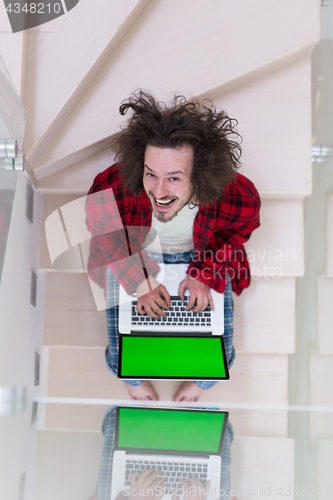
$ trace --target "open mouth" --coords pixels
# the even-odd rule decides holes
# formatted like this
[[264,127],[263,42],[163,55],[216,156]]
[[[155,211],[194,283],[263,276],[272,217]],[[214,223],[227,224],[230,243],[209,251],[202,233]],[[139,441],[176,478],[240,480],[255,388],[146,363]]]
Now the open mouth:
[[160,210],[167,210],[173,205],[177,198],[175,198],[168,200],[159,200],[154,197],[153,196],[155,207],[158,208]]

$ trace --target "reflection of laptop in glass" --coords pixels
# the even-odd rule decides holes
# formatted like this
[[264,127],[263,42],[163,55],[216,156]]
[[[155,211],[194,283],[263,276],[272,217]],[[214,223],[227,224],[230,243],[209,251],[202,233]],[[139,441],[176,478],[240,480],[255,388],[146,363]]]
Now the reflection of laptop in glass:
[[224,294],[220,294],[211,288],[211,293],[214,304],[215,311],[211,311],[209,306],[205,311],[196,313],[189,311],[185,311],[188,299],[188,291],[186,291],[186,299],[183,303],[178,295],[179,284],[186,276],[188,264],[159,264],[161,269],[156,279],[165,286],[171,297],[171,306],[169,310],[165,310],[167,317],[153,318],[148,315],[139,315],[136,310],[137,299],[136,294],[132,296],[128,295],[122,286],[119,287],[119,331],[123,334],[128,334],[144,332],[146,334],[152,333],[167,332],[174,334],[182,334],[184,333],[214,335],[219,336],[223,334],[224,330]]
[[[183,487],[179,479],[186,479],[190,477],[198,478],[202,483],[204,488],[209,479],[211,481],[210,488],[213,492],[219,491],[220,485],[221,463],[221,455],[224,435],[229,414],[225,411],[158,408],[117,407],[116,414],[115,443],[115,451],[113,456],[112,487],[111,500],[115,500],[116,496],[122,491],[128,491],[130,487],[130,474],[136,471],[140,473],[149,468],[161,471],[166,490],[165,494],[161,487],[158,498],[171,499],[173,491]],[[204,498],[217,498],[212,495]]]

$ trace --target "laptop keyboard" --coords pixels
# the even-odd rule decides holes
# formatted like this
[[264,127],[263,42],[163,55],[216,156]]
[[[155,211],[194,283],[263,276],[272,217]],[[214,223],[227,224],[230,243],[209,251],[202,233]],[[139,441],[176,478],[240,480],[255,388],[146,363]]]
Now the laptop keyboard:
[[147,461],[127,459],[125,469],[125,488],[130,486],[130,477],[132,473],[136,471],[140,473],[147,469],[161,470],[161,475],[157,477],[163,477],[165,486],[168,489],[183,488],[180,479],[186,479],[190,477],[197,478],[202,482],[204,487],[206,486],[207,482],[208,464],[200,462],[196,463],[191,463],[178,461],[172,462],[166,462],[159,460],[147,460]]
[[180,327],[184,326],[203,327],[211,326],[211,309],[209,305],[205,311],[196,313],[191,310],[189,311],[184,311],[188,303],[188,297],[186,296],[183,302],[179,296],[171,296],[171,304],[169,310],[166,310],[167,317],[153,318],[147,314],[143,315],[138,314],[136,309],[137,301],[135,300],[132,301],[132,327],[138,325],[146,325],[144,326],[152,325],[156,326],[156,325]]

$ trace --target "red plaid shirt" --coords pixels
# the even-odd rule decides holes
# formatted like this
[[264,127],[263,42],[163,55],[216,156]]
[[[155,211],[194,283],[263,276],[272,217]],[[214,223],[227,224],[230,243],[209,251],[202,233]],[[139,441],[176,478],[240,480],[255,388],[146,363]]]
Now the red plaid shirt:
[[[129,294],[134,293],[139,283],[145,279],[145,275],[150,274],[156,276],[159,270],[158,264],[151,260],[141,246],[151,226],[152,210],[150,201],[144,190],[139,197],[133,194],[124,187],[119,171],[121,164],[115,164],[96,176],[88,194],[86,208],[88,229],[92,234],[88,267],[88,274],[92,279],[105,288],[105,270],[110,265],[117,279],[124,287]],[[230,187],[223,192],[220,200],[207,206],[200,206],[193,227],[193,242],[196,256],[189,265],[187,273],[221,293],[225,290],[227,274],[231,275],[233,290],[238,296],[250,283],[250,268],[243,245],[249,238],[253,230],[259,226],[260,197],[253,183],[243,175],[237,174],[236,179]]]

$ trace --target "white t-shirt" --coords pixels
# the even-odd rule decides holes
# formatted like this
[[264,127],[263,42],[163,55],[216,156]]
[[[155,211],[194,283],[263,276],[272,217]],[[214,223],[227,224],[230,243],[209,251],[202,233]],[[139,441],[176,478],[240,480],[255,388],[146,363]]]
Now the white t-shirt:
[[[162,247],[162,253],[167,253],[171,254],[189,251],[194,248],[193,239],[193,226],[194,220],[200,207],[189,208],[189,205],[185,205],[178,213],[175,218],[168,222],[159,222],[153,213],[152,215],[152,223],[151,228],[145,239],[145,248],[148,242],[149,244],[148,250],[155,252],[160,253]],[[158,238],[155,236],[157,232]]]

